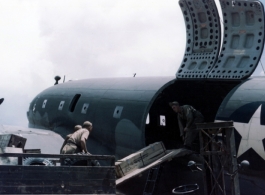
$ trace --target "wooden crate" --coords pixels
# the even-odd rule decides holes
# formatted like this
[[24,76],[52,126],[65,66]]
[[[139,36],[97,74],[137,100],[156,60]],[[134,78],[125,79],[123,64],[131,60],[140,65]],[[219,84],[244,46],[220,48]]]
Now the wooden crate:
[[124,176],[135,170],[145,166],[153,162],[166,154],[166,150],[164,146],[163,142],[157,142],[155,143],[150,145],[116,162],[115,165],[116,176],[119,178]]
[[145,166],[155,161],[160,158],[166,154],[166,150],[164,146],[163,142],[157,142],[152,144],[139,151],[143,151],[141,152],[141,156],[143,160],[143,166]]
[[1,134],[0,137],[0,148],[8,147],[23,148],[23,150],[27,139],[23,137],[17,135],[11,134]]
[[143,166],[143,162],[141,156],[141,152],[136,152],[120,160],[115,163],[115,167],[116,175],[117,177],[121,177],[125,175],[138,168]]
[[[0,157],[0,165],[18,165],[18,157]],[[0,154],[7,153],[23,153],[22,148],[21,148],[5,147],[4,148],[0,148]]]

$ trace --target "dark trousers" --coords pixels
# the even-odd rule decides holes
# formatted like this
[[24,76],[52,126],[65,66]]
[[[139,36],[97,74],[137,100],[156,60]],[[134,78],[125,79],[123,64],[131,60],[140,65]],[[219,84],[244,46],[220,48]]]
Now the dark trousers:
[[204,119],[201,115],[200,117],[196,117],[193,123],[194,123],[194,125],[191,126],[195,128],[192,128],[190,129],[186,132],[185,133],[184,142],[184,146],[186,146],[190,148],[192,148],[192,144],[197,137],[198,137],[199,133],[200,132],[196,129],[196,125],[195,125],[196,123],[200,123],[204,122]]
[[189,131],[185,132],[184,142],[184,146],[186,146],[190,148],[192,148],[192,144],[197,137],[199,132],[198,130],[194,129],[190,129]]

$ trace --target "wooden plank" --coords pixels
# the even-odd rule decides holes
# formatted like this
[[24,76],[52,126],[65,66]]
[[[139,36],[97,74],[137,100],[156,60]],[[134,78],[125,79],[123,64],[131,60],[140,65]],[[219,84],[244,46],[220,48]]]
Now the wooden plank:
[[207,129],[222,128],[233,127],[233,121],[224,121],[226,122],[221,122],[205,123],[196,123],[197,129]]
[[[74,170],[70,172],[64,173],[49,171],[48,174],[43,174],[36,172],[30,172],[30,173],[23,171],[19,171],[14,173],[4,172],[1,171],[1,179],[6,180],[11,179],[9,180],[13,180],[15,179],[11,177],[16,177],[17,180],[26,178],[30,178],[34,180],[40,180],[48,178],[50,180],[55,180],[58,178],[62,178],[66,176],[68,176],[67,178],[69,178],[68,180],[79,179],[79,178],[86,179],[98,179],[105,178],[102,176],[113,175],[112,177],[108,176],[108,178],[115,178],[114,173],[111,173],[115,171],[113,170],[103,171],[103,168],[101,172],[74,172]],[[55,177],[51,177],[51,175],[57,176]],[[23,175],[18,175],[21,174]]]
[[[60,174],[55,172],[53,173],[47,174],[35,173],[37,172],[27,173],[27,174],[19,172],[16,174],[2,173],[2,172],[0,173],[4,175],[0,178],[2,180],[9,181],[7,180],[14,181],[14,177],[16,177],[16,180],[23,180],[26,178],[30,178],[31,180],[40,181],[48,179],[52,181],[56,181],[58,179],[62,179],[72,181],[82,179],[91,179],[89,180],[95,179],[99,179],[104,178],[109,174],[110,174],[109,172],[105,173],[91,173],[85,174],[80,172],[73,174],[75,173],[70,173]],[[55,177],[51,177],[51,175],[57,176]],[[18,174],[22,174],[23,175],[18,175]],[[113,177],[114,179],[116,178],[114,177]]]
[[115,167],[116,175],[117,177],[121,177],[138,168],[143,166],[143,160],[142,162],[141,152],[136,152],[122,159],[115,163]]
[[[202,152],[199,154],[206,155],[216,155],[217,154],[221,155],[224,153],[221,151],[205,151],[207,152]],[[230,154],[230,152],[227,152],[227,154]]]
[[54,187],[44,188],[42,186],[36,187],[18,187],[2,188],[0,189],[0,193],[3,194],[84,194],[89,195],[89,194],[93,195],[98,194],[116,194],[115,189],[115,188],[108,187],[104,187],[104,189],[101,189],[89,188],[85,186],[78,186],[74,188],[70,188],[66,185],[68,184],[62,184],[61,187],[55,188]]
[[29,193],[34,194],[81,194],[79,193],[88,194],[115,194],[115,182],[116,180],[114,167],[77,167],[71,166],[67,167],[45,166],[12,166],[0,166],[0,193],[9,194],[25,194]]
[[[98,160],[115,160],[115,156],[111,155],[89,155],[83,154],[85,155],[67,154],[45,154],[27,153],[2,153],[1,155],[0,153],[0,157],[31,157],[40,158],[38,157],[45,158],[76,158],[81,159]],[[114,163],[113,164],[114,166]]]
[[35,153],[40,154],[41,153],[41,149],[24,149],[24,153]]
[[116,176],[118,177],[122,177],[137,169],[145,166],[153,162],[166,154],[166,151],[163,142],[158,142],[151,144],[148,146],[116,162],[115,165]]
[[147,165],[160,157],[166,154],[166,150],[164,145],[163,142],[158,142],[151,144],[148,146],[138,151],[143,153],[141,153],[141,154],[143,161],[143,166]]
[[126,181],[131,178],[136,176],[147,170],[160,164],[164,162],[172,160],[174,158],[182,156],[189,155],[195,152],[185,149],[181,148],[183,149],[172,150],[168,150],[166,151],[166,155],[163,156],[152,163],[144,167],[140,168],[139,168],[133,171],[127,175],[124,176],[116,180],[116,184],[117,186],[125,181]]
[[70,166],[66,168],[62,167],[48,166],[11,166],[5,165],[7,166],[0,166],[0,179],[10,179],[8,178],[15,179],[12,177],[16,177],[17,179],[22,178],[23,180],[24,175],[25,175],[30,178],[38,180],[39,179],[48,178],[52,175],[56,175],[57,176],[49,179],[52,180],[56,180],[57,177],[63,177],[68,175],[72,176],[68,178],[70,179],[76,179],[80,178],[80,177],[84,179],[89,178],[101,178],[105,175],[109,174],[113,176],[113,178],[115,178],[114,169],[113,167],[78,167]]
[[[73,187],[81,186],[85,186],[87,188],[94,188],[94,190],[99,189],[102,187],[109,186],[115,186],[115,179],[107,181],[106,179],[97,179],[99,180],[95,180],[89,181],[91,180],[73,181],[58,180],[56,181],[47,181],[47,180],[40,182],[33,180],[24,180],[20,182],[21,181],[5,181],[1,182],[1,188],[20,187],[31,187],[31,188],[35,187],[39,187],[41,186],[43,188],[56,187],[61,188],[62,183],[70,188]],[[104,183],[105,181],[105,185]]]

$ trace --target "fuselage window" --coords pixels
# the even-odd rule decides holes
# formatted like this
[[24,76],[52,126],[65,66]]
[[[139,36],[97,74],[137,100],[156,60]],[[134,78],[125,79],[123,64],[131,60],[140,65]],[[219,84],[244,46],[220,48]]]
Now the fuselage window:
[[43,108],[45,108],[47,101],[47,100],[46,98],[43,102],[42,107]]
[[149,124],[150,123],[150,119],[149,112],[146,119],[146,124]]
[[81,96],[81,94],[76,94],[72,100],[70,104],[69,109],[70,112],[74,112],[74,110],[78,101]]
[[35,102],[32,108],[33,113],[37,112],[36,111],[36,107],[40,97],[39,96],[34,100]]
[[123,106],[116,106],[116,107],[113,114],[113,118],[120,118],[121,114],[122,114]]
[[82,114],[86,114],[88,109],[89,105],[88,103],[84,103],[81,111]]
[[33,109],[32,108],[33,112],[35,112],[36,106],[36,104],[34,104]]
[[166,119],[164,115],[160,115],[160,126],[166,126]]
[[61,101],[59,105],[58,110],[62,110],[64,105],[65,101]]

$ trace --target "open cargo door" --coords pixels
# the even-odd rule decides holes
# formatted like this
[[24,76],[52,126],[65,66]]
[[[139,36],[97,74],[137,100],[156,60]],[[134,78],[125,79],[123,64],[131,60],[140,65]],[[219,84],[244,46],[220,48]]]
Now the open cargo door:
[[176,74],[176,78],[187,79],[198,79],[207,78],[208,74],[214,65],[217,59],[220,47],[221,31],[220,22],[217,9],[214,0],[203,1],[201,0],[180,0],[179,4],[182,11],[185,22],[186,30],[186,39],[187,39],[185,52],[183,60],[178,71]]
[[[220,18],[214,0],[208,0],[204,1],[198,0],[180,0],[179,3],[183,13],[187,30],[187,39],[185,55],[176,76],[179,79],[196,79],[231,80],[240,80],[248,78],[253,73],[257,66],[262,55],[264,44],[264,9],[262,3],[258,1],[236,1],[220,0],[220,2],[223,18],[223,33],[221,33],[220,22]],[[220,44],[222,39],[222,45]]]

